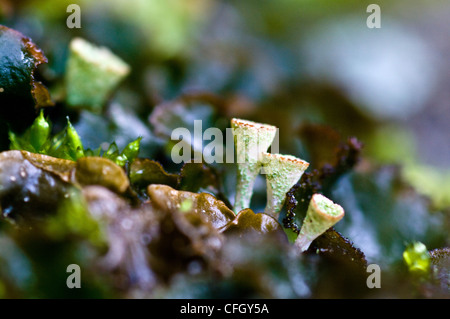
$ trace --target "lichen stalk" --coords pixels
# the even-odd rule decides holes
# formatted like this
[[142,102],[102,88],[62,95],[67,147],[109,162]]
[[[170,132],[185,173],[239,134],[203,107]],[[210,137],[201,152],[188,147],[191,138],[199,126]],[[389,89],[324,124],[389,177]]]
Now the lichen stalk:
[[314,194],[311,199],[306,216],[303,222],[300,233],[296,240],[294,245],[299,253],[306,251],[314,240],[338,222],[344,217],[344,209],[339,205],[332,202],[331,200],[320,194]]
[[301,177],[305,171],[309,167],[309,163],[303,160],[293,156],[277,154],[263,153],[262,156],[262,161],[264,168],[264,174],[266,175],[267,187],[267,202],[265,210],[265,213],[277,219],[286,199],[286,194],[295,184]]
[[275,126],[238,119],[233,118],[231,121],[231,126],[233,130],[234,142],[236,151],[237,165],[237,183],[234,210],[236,214],[243,209],[250,207],[251,200],[253,193],[253,188],[256,178],[260,172],[262,166],[261,159],[261,154],[267,151],[271,144],[276,134],[277,130]]

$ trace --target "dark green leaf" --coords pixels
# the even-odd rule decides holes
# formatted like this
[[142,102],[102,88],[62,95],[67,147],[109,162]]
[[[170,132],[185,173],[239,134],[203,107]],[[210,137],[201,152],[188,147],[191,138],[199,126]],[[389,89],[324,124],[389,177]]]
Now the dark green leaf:
[[224,203],[208,193],[199,193],[201,194],[185,191],[178,191],[166,185],[161,185],[153,184],[148,187],[148,193],[152,204],[163,211],[180,210],[183,212],[193,212],[202,215],[205,220],[212,224],[217,229],[221,228],[234,219],[235,215]]
[[83,157],[77,160],[75,176],[76,181],[82,185],[100,185],[118,193],[122,193],[126,191],[129,186],[129,180],[123,169],[110,160],[99,157]]
[[229,223],[220,229],[222,232],[229,235],[234,234],[244,235],[252,232],[256,232],[260,234],[276,233],[282,238],[286,239],[282,228],[280,224],[272,217],[263,213],[255,213],[249,209],[245,209],[238,213],[234,220]]
[[0,204],[2,216],[19,221],[24,220],[36,220],[41,219],[45,216],[56,212],[60,204],[73,186],[67,182],[59,175],[50,171],[45,170],[36,166],[24,156],[23,152],[17,151],[0,152]]
[[178,181],[178,175],[174,174],[170,174],[166,172],[163,168],[160,163],[149,159],[137,159],[130,165],[130,181],[132,185],[141,190],[144,189],[146,190],[147,186],[153,184],[162,184],[170,186],[176,188]]
[[[48,92],[42,84],[34,79],[34,73],[39,64],[47,63],[47,59],[42,52],[31,40],[15,30],[0,25],[0,74],[3,74],[0,78],[0,87],[2,91],[0,95],[0,104],[2,108],[1,110],[3,114],[4,108],[20,105],[24,100],[34,99],[34,105],[38,108],[53,105],[49,97]],[[22,115],[19,110],[15,110],[18,115]]]

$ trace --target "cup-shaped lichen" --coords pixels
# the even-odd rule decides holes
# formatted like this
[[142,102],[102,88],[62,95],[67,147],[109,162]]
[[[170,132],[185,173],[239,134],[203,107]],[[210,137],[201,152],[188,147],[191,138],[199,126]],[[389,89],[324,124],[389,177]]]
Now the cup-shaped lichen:
[[267,151],[273,141],[277,131],[276,126],[238,119],[231,119],[231,126],[233,130],[234,140],[237,158],[237,183],[234,210],[237,213],[243,209],[249,208],[253,191],[254,182],[261,169],[261,157],[262,153]]
[[332,202],[331,200],[320,194],[314,194],[312,197],[308,207],[307,213],[302,225],[300,233],[295,242],[295,245],[299,252],[303,252],[307,250],[314,239],[318,237],[342,219],[344,215],[344,209],[339,205]]
[[270,215],[276,219],[285,201],[286,194],[291,188],[300,178],[308,167],[309,163],[298,158],[290,155],[273,154],[269,153],[262,153],[262,162],[264,166],[264,174],[266,175],[267,187],[267,203],[265,213]]
[[88,42],[80,38],[76,38],[70,42],[70,53],[67,65],[66,80],[67,103],[72,106],[88,108],[93,111],[99,111],[120,81],[129,74],[130,70],[128,65],[106,48],[95,46]]

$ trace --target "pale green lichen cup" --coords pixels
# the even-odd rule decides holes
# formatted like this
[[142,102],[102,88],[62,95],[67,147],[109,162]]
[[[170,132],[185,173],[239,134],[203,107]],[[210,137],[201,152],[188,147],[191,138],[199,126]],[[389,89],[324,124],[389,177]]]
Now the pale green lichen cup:
[[66,98],[67,102],[70,106],[87,108],[95,112],[99,112],[116,87],[130,72],[130,67],[123,61],[106,48],[96,46],[80,38],[76,38],[71,41],[69,48],[70,52],[67,64],[67,69],[65,81],[67,97]]
[[338,222],[344,217],[344,209],[339,205],[334,203],[326,197],[320,194],[314,194],[311,199],[306,216],[303,222],[300,233],[296,240],[294,245],[299,253],[307,250],[312,242],[314,240]]
[[262,161],[264,168],[264,174],[266,175],[267,187],[267,203],[265,213],[277,219],[278,215],[284,205],[286,194],[298,181],[309,166],[309,163],[296,157],[289,155],[274,154],[268,153],[262,153]]
[[271,125],[253,122],[251,121],[233,118],[231,121],[231,127],[233,131],[237,162],[237,181],[236,194],[234,208],[235,214],[244,209],[249,208],[253,192],[253,188],[256,178],[260,172],[262,166],[261,159],[261,154],[267,151],[274,139],[277,131],[276,127]]

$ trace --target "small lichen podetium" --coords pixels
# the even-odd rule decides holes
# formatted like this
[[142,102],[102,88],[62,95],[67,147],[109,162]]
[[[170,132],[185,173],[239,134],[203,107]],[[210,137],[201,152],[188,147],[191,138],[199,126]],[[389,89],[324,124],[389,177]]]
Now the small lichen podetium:
[[291,188],[300,178],[309,166],[309,163],[298,158],[290,155],[273,154],[269,153],[262,153],[262,160],[267,183],[267,202],[265,210],[265,213],[277,219],[278,215],[284,204],[286,198],[286,194]]
[[106,48],[102,47],[98,47],[80,38],[76,38],[71,41],[69,48],[70,52],[67,64],[66,80],[67,102],[70,106],[87,108],[93,111],[99,112],[106,101],[120,81],[128,75],[130,71],[130,67],[123,61]]
[[237,157],[237,181],[236,194],[234,208],[235,214],[244,209],[249,208],[253,191],[254,182],[262,167],[261,158],[262,153],[267,151],[274,139],[277,131],[276,127],[271,125],[233,118],[231,121],[231,126],[233,130],[234,140]]
[[302,225],[300,232],[294,244],[299,253],[306,251],[314,239],[318,237],[341,220],[344,216],[344,209],[339,205],[332,202],[331,200],[320,194],[316,193],[312,197],[308,207],[307,213]]

